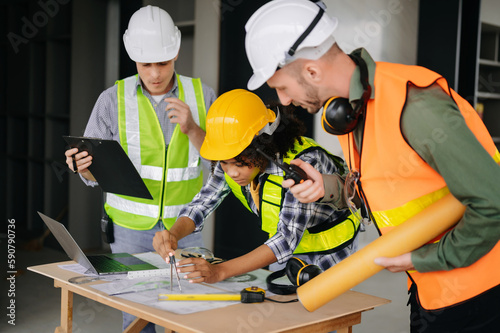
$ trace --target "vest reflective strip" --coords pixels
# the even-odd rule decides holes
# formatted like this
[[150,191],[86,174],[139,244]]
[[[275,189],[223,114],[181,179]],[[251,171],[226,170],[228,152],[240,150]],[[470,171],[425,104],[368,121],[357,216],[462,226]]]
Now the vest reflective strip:
[[121,211],[133,214],[146,216],[154,218],[157,218],[159,213],[159,208],[157,205],[153,205],[135,202],[130,200],[125,199],[112,193],[106,193],[106,200],[107,204],[114,208],[121,210]]
[[176,219],[179,213],[186,205],[178,205],[174,206],[165,206],[163,212],[163,217],[164,219],[168,219],[171,218]]
[[497,150],[493,157],[494,161],[498,164],[500,164],[500,152]]
[[128,145],[127,153],[130,159],[140,174],[142,175],[142,170],[140,144],[140,135],[139,112],[136,93],[137,89],[137,81],[138,79],[135,75],[124,79],[124,91],[126,119],[126,133],[127,143],[134,142],[138,144]]
[[406,203],[402,206],[394,208],[389,210],[372,212],[377,222],[377,226],[381,229],[396,226],[404,222],[415,215],[428,206],[437,201],[450,192],[447,186],[438,190]]
[[[303,237],[307,237],[308,242],[300,242],[294,253],[310,253],[325,250],[334,249],[353,239],[356,234],[359,227],[359,223],[357,219],[351,214],[341,223],[327,230],[317,233],[309,233],[307,230]],[[322,245],[322,250],[320,245],[320,244]]]
[[[192,116],[196,124],[200,125],[199,113],[193,111],[198,109],[198,107],[195,90],[191,78],[188,78],[181,75],[177,75],[179,90],[180,88],[179,97],[184,96],[184,102],[190,107]],[[190,140],[189,143],[189,149],[188,162],[187,167],[198,167],[199,153]]]
[[199,166],[195,166],[197,167],[178,168],[172,169],[168,169],[167,176],[167,182],[171,182],[188,180],[197,178],[200,174],[202,172],[202,168]]
[[[279,218],[282,206],[282,188],[283,176],[269,175],[265,182],[262,185],[262,195],[260,199],[261,203],[261,216],[262,230],[268,233],[271,238],[275,233],[276,235]],[[305,242],[301,241],[298,245],[298,247]],[[305,229],[303,239],[307,231]]]
[[141,178],[145,179],[149,179],[157,181],[161,181],[163,176],[163,169],[160,167],[150,166],[144,165],[141,167],[140,174]]

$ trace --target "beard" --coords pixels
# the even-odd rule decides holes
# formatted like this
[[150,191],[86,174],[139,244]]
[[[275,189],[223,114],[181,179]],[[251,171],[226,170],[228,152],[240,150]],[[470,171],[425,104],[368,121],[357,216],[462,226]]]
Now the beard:
[[301,77],[298,81],[299,85],[303,88],[306,98],[303,104],[299,105],[303,108],[306,109],[308,113],[312,114],[316,114],[323,106],[323,104],[319,97],[318,92],[313,86],[308,83]]

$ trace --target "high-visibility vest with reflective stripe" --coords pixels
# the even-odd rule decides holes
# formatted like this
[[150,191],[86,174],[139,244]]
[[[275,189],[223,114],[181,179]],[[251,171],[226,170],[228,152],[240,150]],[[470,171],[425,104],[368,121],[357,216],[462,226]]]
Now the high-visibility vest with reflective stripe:
[[[296,254],[315,253],[331,253],[351,244],[359,229],[359,223],[357,219],[351,217],[346,213],[347,218],[327,222],[309,229],[305,231],[299,243],[294,252]],[[284,179],[284,176],[270,175],[266,175],[259,192],[259,208],[262,230],[268,233],[270,238],[276,233],[279,220],[283,197],[283,189],[281,185]],[[310,138],[302,137],[303,144],[301,146],[297,141],[293,150],[298,153],[287,152],[284,162],[288,163],[305,152],[317,149],[321,149],[327,153],[335,162],[338,167],[343,171],[343,166],[338,157],[332,155],[322,148]],[[234,194],[249,211],[253,213],[247,200],[243,192],[243,187],[239,186],[232,178],[225,174],[226,181]]]
[[[114,223],[127,228],[137,230],[150,230],[161,217],[164,224],[168,230],[174,223],[180,210],[199,192],[203,183],[202,167],[199,154],[186,135],[181,132],[177,123],[167,150],[163,133],[156,114],[149,100],[143,95],[140,85],[137,85],[138,75],[117,81],[118,89],[118,115],[120,143],[143,179],[153,198],[152,200],[108,193],[105,207],[107,213]],[[201,128],[205,129],[206,110],[203,95],[201,80],[176,75],[179,92],[179,99],[189,105],[194,120]]]
[[[383,63],[377,63],[374,84],[375,98],[369,101],[367,107],[361,158],[353,143],[352,134],[339,136],[344,154],[354,156],[354,164],[361,174],[361,185],[373,214],[377,225],[382,234],[405,221],[447,194],[449,190],[442,176],[429,166],[408,144],[402,134],[400,122],[407,96],[407,88],[410,84],[420,87],[427,87],[437,83],[456,103],[467,125],[492,158],[492,167],[497,167],[493,161],[500,162],[500,155],[483,123],[472,106],[449,87],[445,79],[438,74],[422,67]],[[427,273],[409,272],[409,283],[416,282],[420,303],[425,309],[432,310],[444,308],[467,300],[500,284],[500,242],[491,251],[469,267]],[[435,137],[429,139],[429,144],[433,144],[432,140],[444,140],[443,133],[436,133]],[[452,127],[454,119],[450,117],[449,121]]]

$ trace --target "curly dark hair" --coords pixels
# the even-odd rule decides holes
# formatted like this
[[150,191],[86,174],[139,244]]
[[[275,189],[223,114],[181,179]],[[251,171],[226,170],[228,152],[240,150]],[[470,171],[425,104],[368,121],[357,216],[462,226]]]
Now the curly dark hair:
[[[276,113],[279,110],[281,117],[280,123],[272,135],[264,134],[255,137],[249,146],[238,155],[234,159],[243,165],[258,167],[261,171],[267,167],[269,160],[256,150],[258,148],[263,151],[266,155],[273,157],[276,161],[276,152],[284,157],[290,151],[298,153],[292,149],[296,140],[302,145],[301,137],[306,133],[306,129],[304,123],[295,116],[296,109],[293,105],[285,106],[278,103],[273,103],[267,107]],[[216,162],[212,162],[212,170],[215,166]]]

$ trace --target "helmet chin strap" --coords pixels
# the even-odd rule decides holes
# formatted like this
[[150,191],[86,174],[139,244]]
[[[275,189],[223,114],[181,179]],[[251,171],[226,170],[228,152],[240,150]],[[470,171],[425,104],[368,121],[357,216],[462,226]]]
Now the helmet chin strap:
[[326,11],[327,7],[326,9],[326,4],[321,0],[309,0],[314,3],[325,11]]
[[265,134],[272,135],[275,131],[279,125],[281,116],[280,115],[279,111],[278,109],[276,113],[277,113],[275,121],[271,123],[266,124],[258,133],[257,136],[258,136],[265,133]]
[[[285,57],[282,63],[278,65],[279,68],[299,58],[296,53],[299,46],[303,42],[316,26],[325,12],[326,10],[326,5],[320,0],[311,0],[311,2],[315,3],[319,8],[318,12],[310,24],[304,31],[290,48],[285,53]],[[312,53],[307,56],[303,53],[300,57],[310,58],[311,54],[313,56],[312,59],[316,59],[324,53],[325,46],[323,41],[322,45],[315,46],[316,52],[307,52]],[[334,36],[329,36],[327,48],[328,50],[335,41]],[[319,52],[318,48],[322,50]]]
[[324,9],[318,6],[319,10],[317,14],[313,20],[310,24],[296,41],[290,48],[286,54],[293,57],[298,47],[305,39],[311,32],[320,20],[323,15],[325,11]]
[[285,53],[285,59],[278,64],[278,69],[279,69],[292,62],[298,59],[304,59],[317,60],[329,50],[336,41],[334,36],[331,35],[325,39],[322,43],[316,46],[312,47],[306,47],[299,50],[295,52],[294,56],[291,56],[287,53]]

